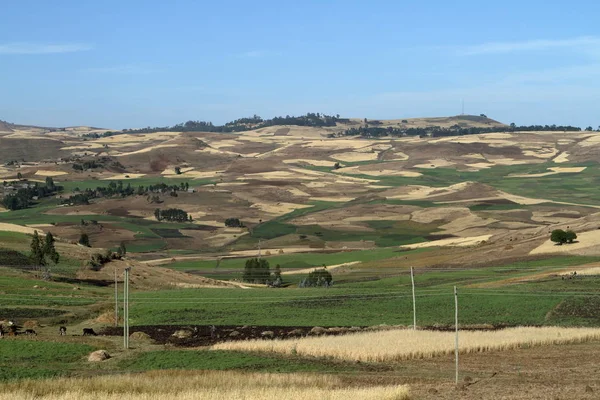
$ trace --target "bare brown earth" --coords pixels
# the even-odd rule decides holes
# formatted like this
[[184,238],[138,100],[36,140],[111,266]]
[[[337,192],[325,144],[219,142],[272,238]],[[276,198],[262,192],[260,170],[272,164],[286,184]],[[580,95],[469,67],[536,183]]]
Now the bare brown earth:
[[104,265],[99,271],[93,271],[83,268],[77,272],[77,279],[86,280],[105,281],[108,283],[114,282],[115,268],[117,271],[117,275],[122,276],[125,268],[134,267],[130,275],[130,284],[132,288],[139,290],[150,290],[170,288],[240,288],[240,284],[216,280],[156,266],[151,266],[131,260],[117,260]]
[[[500,133],[437,138],[400,137],[374,140],[355,137],[327,138],[328,134],[365,123],[359,119],[334,127],[321,128],[278,126],[232,134],[197,132],[160,132],[135,135],[127,134],[82,141],[81,134],[103,130],[83,126],[54,131],[18,126],[0,138],[3,157],[27,159],[16,166],[3,166],[0,175],[15,178],[19,172],[31,179],[43,180],[52,174],[57,182],[97,179],[100,185],[112,179],[155,178],[168,183],[174,177],[187,179],[195,193],[181,193],[178,197],[160,196],[160,208],[181,208],[195,218],[188,228],[179,229],[180,237],[163,239],[167,249],[210,251],[208,257],[257,248],[255,242],[241,240],[260,224],[323,201],[335,204],[327,210],[296,217],[287,222],[302,227],[318,226],[342,233],[374,233],[373,222],[389,221],[407,229],[411,227],[432,229],[429,240],[458,238],[439,244],[469,243],[468,252],[476,247],[478,257],[524,257],[542,245],[551,229],[568,226],[581,232],[594,231],[600,221],[596,210],[574,201],[570,204],[548,203],[546,199],[517,196],[478,182],[463,182],[445,187],[430,187],[427,183],[391,186],[381,179],[392,177],[419,180],[423,170],[441,168],[472,171],[506,165],[537,164],[554,160],[558,163],[596,161],[599,143],[593,134],[582,132],[534,132]],[[103,215],[152,220],[156,205],[142,195],[123,199],[100,199],[87,206],[58,207],[46,212],[55,215]],[[117,223],[103,223],[101,227],[82,227],[77,224],[57,222],[52,231],[60,237],[74,242],[83,231],[89,234],[93,244],[99,247],[115,247],[119,242],[145,244],[136,232]],[[283,235],[266,243],[274,248],[299,247],[338,250],[375,247],[374,241],[331,240],[312,235],[302,239],[297,235]],[[496,121],[477,116],[379,121],[370,121],[370,125],[403,127],[446,126],[503,126]],[[122,166],[75,172],[70,165],[77,160],[96,160],[103,157]],[[522,210],[470,210],[471,206],[512,205],[528,205]],[[233,232],[224,226],[224,220],[231,217],[240,218],[247,227]],[[382,203],[389,200],[434,202],[435,207]],[[597,248],[573,248],[584,254],[600,252]],[[344,165],[345,160],[371,160],[357,165]],[[182,175],[173,174],[175,166],[182,168]],[[566,173],[553,168],[549,173]],[[340,169],[332,167],[340,161]],[[159,252],[157,258],[167,257]]]

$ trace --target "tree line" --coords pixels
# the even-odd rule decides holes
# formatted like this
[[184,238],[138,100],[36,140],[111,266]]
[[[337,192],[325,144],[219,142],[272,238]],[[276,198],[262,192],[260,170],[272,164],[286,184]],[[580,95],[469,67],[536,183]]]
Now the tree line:
[[388,127],[364,126],[347,129],[339,134],[329,134],[329,137],[350,136],[359,136],[369,138],[387,136],[417,136],[421,137],[428,136],[436,137],[451,136],[458,136],[499,132],[542,131],[579,132],[582,128],[568,125],[544,125],[516,126],[514,123],[509,126],[503,127],[471,127],[467,128],[456,125],[446,128],[440,126],[408,128]]
[[64,204],[83,205],[87,205],[91,199],[103,197],[112,197],[119,196],[124,198],[129,196],[140,195],[148,195],[151,193],[176,193],[178,191],[187,191],[189,188],[189,182],[182,182],[179,184],[168,185],[162,182],[154,185],[150,185],[146,186],[140,185],[135,190],[129,182],[125,186],[122,181],[111,181],[107,187],[99,186],[94,189],[89,188],[82,191],[78,188],[74,189],[77,193],[62,201]]
[[170,131],[168,132],[207,132],[224,133],[239,132],[272,126],[285,125],[292,125],[317,127],[336,126],[336,122],[349,121],[346,119],[341,119],[339,115],[330,115],[318,113],[309,113],[299,116],[290,116],[290,115],[275,117],[271,119],[264,119],[257,115],[251,117],[241,118],[227,123],[223,125],[215,125],[211,122],[203,121],[189,121],[171,126],[159,127],[149,127],[138,129],[125,129],[122,131],[108,131],[101,134],[95,133],[85,134],[81,137],[88,138],[97,138],[106,137],[123,134],[138,134]]

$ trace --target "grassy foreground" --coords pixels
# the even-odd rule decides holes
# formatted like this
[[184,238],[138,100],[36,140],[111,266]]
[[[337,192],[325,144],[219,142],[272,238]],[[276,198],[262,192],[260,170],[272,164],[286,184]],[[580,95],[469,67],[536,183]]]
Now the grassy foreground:
[[251,373],[202,371],[198,372],[170,371],[156,371],[143,374],[121,376],[117,377],[113,376],[84,379],[61,379],[42,381],[27,381],[10,384],[0,385],[0,400],[24,399],[67,400],[95,400],[99,399],[116,400],[156,400],[168,398],[175,398],[183,400],[224,399],[248,400],[253,399],[273,400],[286,399],[291,400],[313,398],[329,400],[346,400],[351,398],[369,400],[401,400],[409,398],[409,388],[405,385],[383,386],[366,386],[350,387],[337,377],[330,376],[298,374],[261,374]]

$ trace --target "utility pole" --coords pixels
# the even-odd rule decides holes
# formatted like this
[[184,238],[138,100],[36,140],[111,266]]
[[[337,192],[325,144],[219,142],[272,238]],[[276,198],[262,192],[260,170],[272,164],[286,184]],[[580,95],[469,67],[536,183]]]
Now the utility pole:
[[115,317],[115,327],[119,326],[118,325],[118,288],[117,271],[117,267],[115,267],[114,274],[115,295],[115,309],[114,313]]
[[127,349],[129,348],[129,273],[132,267],[127,267],[129,268],[125,268],[124,291],[124,329],[124,348]]
[[459,352],[458,321],[458,302],[457,289],[454,285],[455,308],[455,382],[458,386],[459,378]]
[[415,292],[414,275],[413,268],[411,265],[411,276],[412,288],[413,308],[413,330],[416,330],[416,307]]
[[259,239],[258,246],[258,258],[260,261],[261,257],[261,243],[262,239]]

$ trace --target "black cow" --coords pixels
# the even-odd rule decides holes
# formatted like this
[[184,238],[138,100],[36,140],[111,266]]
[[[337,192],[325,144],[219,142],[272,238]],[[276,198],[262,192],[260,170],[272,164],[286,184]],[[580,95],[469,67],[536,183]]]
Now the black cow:
[[62,336],[66,335],[66,332],[67,328],[63,326],[62,325],[59,329],[59,335]]
[[97,333],[91,328],[83,328],[83,336],[97,336]]
[[26,335],[30,335],[37,336],[37,332],[36,334],[35,330],[31,329],[26,329],[24,333]]

